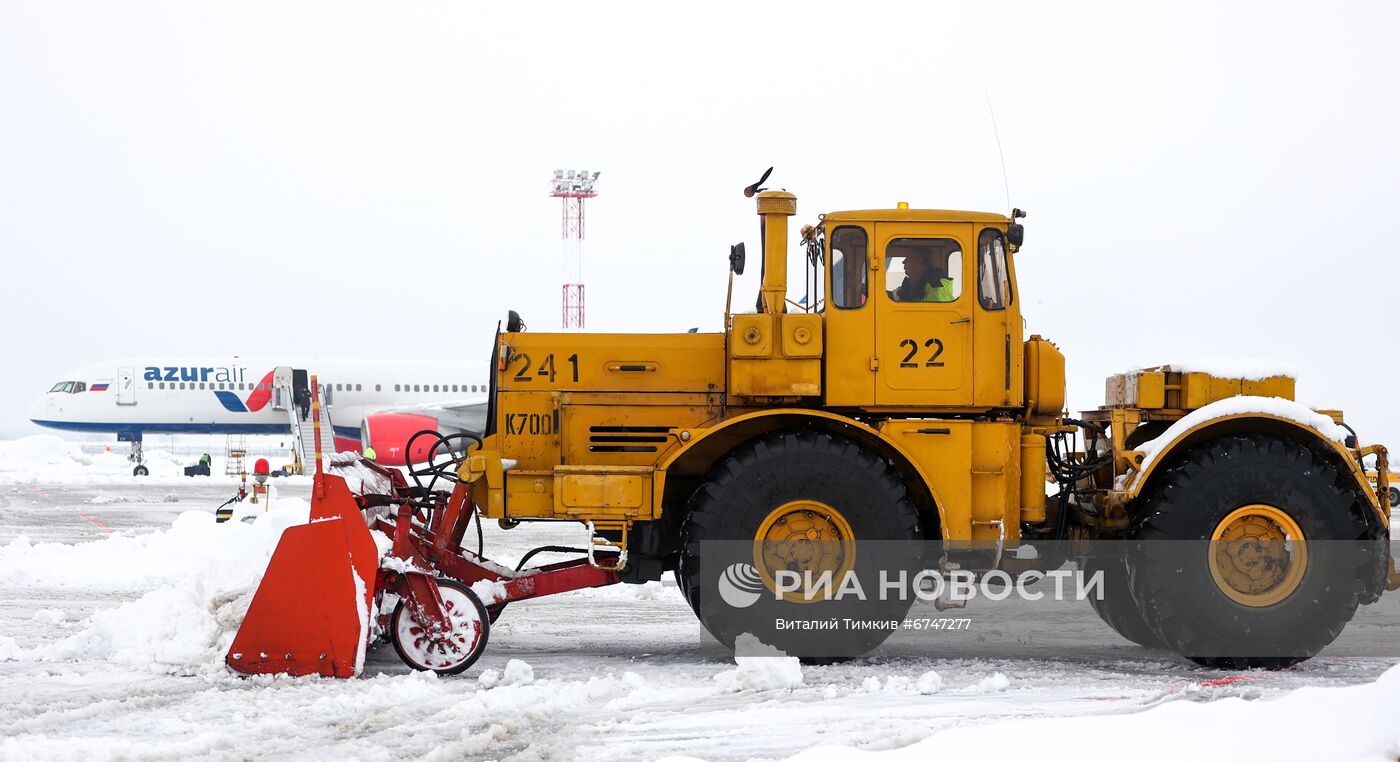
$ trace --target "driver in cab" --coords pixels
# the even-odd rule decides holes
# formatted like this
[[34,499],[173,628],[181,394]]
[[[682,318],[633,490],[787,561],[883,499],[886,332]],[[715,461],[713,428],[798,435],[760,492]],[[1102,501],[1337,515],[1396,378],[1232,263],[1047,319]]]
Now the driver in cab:
[[892,300],[899,302],[924,302],[947,303],[955,301],[954,284],[945,271],[936,269],[932,261],[932,253],[925,249],[910,247],[892,248],[890,252],[891,257],[903,257],[903,265],[905,276],[903,283],[889,294]]

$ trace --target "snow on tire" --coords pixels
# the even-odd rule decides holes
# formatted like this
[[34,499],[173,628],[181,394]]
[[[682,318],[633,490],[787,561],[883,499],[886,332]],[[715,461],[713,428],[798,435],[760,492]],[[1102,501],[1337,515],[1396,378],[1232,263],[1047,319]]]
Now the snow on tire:
[[490,617],[483,603],[468,587],[454,580],[440,578],[437,583],[444,606],[444,611],[453,626],[451,634],[445,637],[432,637],[421,624],[414,620],[405,601],[401,600],[395,608],[390,628],[392,642],[401,659],[412,668],[422,671],[432,671],[442,674],[458,674],[466,670],[479,658],[488,641]]

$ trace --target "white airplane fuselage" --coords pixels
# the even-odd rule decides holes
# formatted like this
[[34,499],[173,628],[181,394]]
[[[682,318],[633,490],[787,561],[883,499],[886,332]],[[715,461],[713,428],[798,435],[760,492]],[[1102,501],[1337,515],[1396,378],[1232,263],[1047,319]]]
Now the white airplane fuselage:
[[86,366],[70,372],[28,407],[28,416],[35,424],[60,430],[124,435],[161,434],[290,434],[289,412],[273,407],[273,374],[275,367],[303,369],[317,376],[318,383],[329,388],[330,416],[337,439],[359,441],[361,420],[380,411],[421,408],[427,410],[441,404],[484,404],[487,398],[488,363],[388,360],[157,357],[113,361]]

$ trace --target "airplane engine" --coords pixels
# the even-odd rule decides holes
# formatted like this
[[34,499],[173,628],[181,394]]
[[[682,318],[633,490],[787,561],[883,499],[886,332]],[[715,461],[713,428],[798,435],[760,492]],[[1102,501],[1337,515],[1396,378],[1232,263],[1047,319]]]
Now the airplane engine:
[[409,439],[422,430],[438,430],[438,420],[430,416],[407,413],[383,413],[366,416],[361,424],[363,445],[374,448],[378,462],[387,465],[405,465],[409,462],[421,463],[426,461],[434,441],[433,437],[423,437],[413,444],[414,453],[406,452]]

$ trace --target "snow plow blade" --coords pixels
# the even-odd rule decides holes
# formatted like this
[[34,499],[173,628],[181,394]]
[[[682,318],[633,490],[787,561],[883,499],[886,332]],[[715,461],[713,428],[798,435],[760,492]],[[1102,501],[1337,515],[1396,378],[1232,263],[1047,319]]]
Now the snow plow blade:
[[353,677],[361,672],[369,633],[377,573],[377,549],[356,503],[343,478],[318,473],[313,489],[310,523],[285,529],[225,660],[232,670],[247,674],[278,674]]

